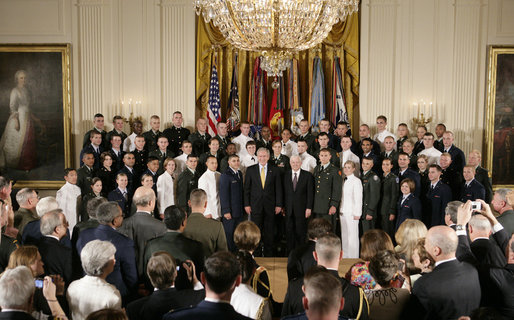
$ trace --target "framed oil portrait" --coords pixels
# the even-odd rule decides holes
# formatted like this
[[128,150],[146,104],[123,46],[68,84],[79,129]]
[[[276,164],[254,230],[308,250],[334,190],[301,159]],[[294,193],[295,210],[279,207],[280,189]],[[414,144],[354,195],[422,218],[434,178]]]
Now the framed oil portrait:
[[514,47],[490,46],[489,49],[487,96],[486,133],[485,147],[486,153],[486,167],[492,174],[492,182],[494,188],[514,188]]
[[14,188],[30,187],[40,189],[57,189],[64,183],[63,170],[71,165],[71,111],[70,44],[22,44],[16,45],[0,43],[0,172],[13,181]]

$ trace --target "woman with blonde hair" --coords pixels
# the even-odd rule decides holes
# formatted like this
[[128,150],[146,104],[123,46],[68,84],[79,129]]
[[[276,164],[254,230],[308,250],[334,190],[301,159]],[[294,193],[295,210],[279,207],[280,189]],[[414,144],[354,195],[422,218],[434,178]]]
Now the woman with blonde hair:
[[166,158],[163,163],[165,171],[158,177],[156,185],[157,191],[157,201],[159,213],[160,215],[164,216],[164,212],[166,208],[175,204],[175,183],[174,178],[176,166],[175,160],[171,158]]
[[413,263],[416,268],[421,271],[419,274],[411,275],[411,281],[413,286],[415,281],[425,274],[430,272],[434,269],[435,265],[435,260],[428,253],[425,248],[425,237],[418,239],[415,246],[413,247],[412,258]]
[[427,232],[427,229],[424,223],[419,220],[415,219],[406,219],[400,226],[395,234],[395,238],[397,245],[395,249],[396,253],[406,262],[408,270],[411,274],[417,273],[414,264],[412,257],[413,250],[417,243],[419,239],[425,237]]

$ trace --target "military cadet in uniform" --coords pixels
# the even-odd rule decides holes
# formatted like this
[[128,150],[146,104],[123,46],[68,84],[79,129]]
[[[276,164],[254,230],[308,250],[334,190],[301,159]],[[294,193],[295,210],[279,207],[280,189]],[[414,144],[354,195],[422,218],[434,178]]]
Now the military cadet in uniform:
[[145,147],[146,141],[144,137],[142,136],[136,136],[135,140],[135,144],[136,148],[132,152],[134,156],[135,160],[134,168],[138,175],[139,177],[142,173],[142,172],[146,170],[146,165],[148,156],[148,152]]
[[225,150],[227,146],[231,141],[230,137],[228,135],[227,128],[227,124],[224,122],[218,122],[217,126],[216,124],[217,130],[217,134],[213,137],[216,138],[219,142],[219,150],[220,150],[224,153]]
[[90,136],[92,132],[97,132],[101,134],[101,139],[100,146],[105,150],[107,145],[106,136],[106,132],[104,129],[104,117],[102,114],[98,113],[94,115],[94,119],[93,122],[94,126],[93,129],[89,130],[84,136],[83,143],[83,148],[91,144]]
[[381,223],[381,228],[393,238],[394,238],[395,217],[396,217],[397,201],[399,194],[399,178],[393,173],[391,171],[393,167],[391,159],[387,158],[382,161],[383,178],[382,180],[380,213]]
[[451,155],[447,153],[442,153],[440,159],[440,165],[442,169],[441,181],[447,184],[451,188],[452,192],[452,200],[461,200],[461,193],[464,181],[463,177],[462,172],[455,171],[455,169],[451,167]]
[[221,160],[223,159],[224,153],[220,148],[219,140],[215,138],[211,138],[208,143],[209,150],[199,156],[197,170],[198,170],[200,175],[202,175],[207,169],[206,162],[208,158],[208,157],[213,156],[216,158],[218,166],[217,165],[218,170],[220,168]]
[[208,152],[209,148],[208,143],[211,138],[210,134],[206,132],[207,128],[207,120],[202,118],[198,118],[196,125],[197,131],[189,135],[188,140],[192,143],[193,149],[193,153],[198,157],[204,153]]
[[281,177],[283,177],[284,173],[285,172],[289,170],[290,170],[290,161],[289,157],[283,154],[281,154],[282,148],[282,142],[278,140],[275,140],[272,145],[272,155],[269,160],[269,163],[274,166],[276,166],[279,170]]
[[323,218],[329,221],[332,225],[333,232],[335,231],[336,213],[338,210],[341,199],[342,187],[342,179],[339,173],[339,169],[330,163],[331,157],[330,150],[326,149],[321,149],[319,153],[320,163],[314,170],[315,189],[313,210],[314,218]]
[[380,157],[381,160],[388,159],[392,160],[393,170],[396,171],[398,167],[398,153],[395,149],[394,151],[394,146],[396,145],[393,137],[392,136],[388,136],[384,138],[384,143],[383,143],[385,150],[381,152]]
[[118,173],[125,173],[127,177],[128,181],[127,188],[130,196],[132,196],[136,189],[139,185],[139,181],[140,177],[147,168],[147,163],[144,164],[144,170],[142,167],[140,172],[136,171],[135,166],[134,168],[135,162],[135,158],[133,153],[129,152],[124,154],[123,161],[124,165]]
[[177,111],[173,112],[172,122],[173,124],[171,128],[168,128],[163,131],[163,134],[168,138],[169,146],[170,150],[176,155],[180,155],[180,149],[183,141],[188,139],[190,133],[189,129],[182,127],[183,119],[181,112]]
[[433,164],[428,168],[430,182],[428,191],[426,195],[427,199],[427,206],[423,206],[423,220],[428,228],[439,225],[445,225],[445,210],[452,196],[450,187],[439,180],[443,171],[439,165]]
[[170,150],[168,148],[169,145],[168,140],[165,136],[160,136],[157,142],[158,148],[153,151],[149,153],[148,157],[154,157],[158,159],[159,161],[159,168],[157,172],[157,176],[158,175],[162,174],[165,170],[163,164],[165,159],[169,157],[170,158],[174,158],[174,153]]
[[121,138],[121,145],[119,146],[122,146],[124,141],[127,137],[126,133],[121,130],[123,130],[124,122],[124,118],[118,115],[117,115],[113,117],[113,126],[114,126],[113,130],[107,133],[105,137],[106,139],[107,149],[110,150],[112,146],[111,145],[111,141],[112,137],[114,134],[118,134]]
[[77,170],[77,186],[79,186],[81,190],[81,195],[85,195],[92,192],[91,187],[91,181],[94,176],[94,172],[93,165],[95,160],[93,153],[85,152],[82,159],[84,165]]
[[273,153],[272,146],[273,140],[272,142],[271,135],[271,129],[267,126],[263,126],[261,130],[260,136],[259,139],[256,139],[257,147],[257,149],[261,148],[265,148],[269,150],[271,155]]
[[318,136],[317,140],[320,147],[320,150],[315,151],[313,155],[316,159],[319,166],[320,162],[319,155],[321,149],[326,149],[330,152],[331,156],[330,163],[334,166],[338,169],[339,169],[341,165],[338,153],[333,149],[329,147],[329,143],[330,139],[328,134],[325,132],[321,132]]
[[190,212],[190,207],[189,209],[188,203],[190,196],[191,191],[198,187],[198,181],[201,175],[196,171],[198,159],[195,155],[191,154],[187,158],[186,165],[186,169],[179,175],[177,180],[176,203],[178,206],[187,212]]
[[379,159],[380,154],[376,154],[374,150],[373,143],[374,139],[373,141],[371,138],[365,138],[360,141],[361,152],[360,156],[361,162],[362,164],[362,159],[365,157],[369,158],[373,160],[373,170],[376,172],[374,173],[381,172],[381,163]]
[[230,141],[227,145],[227,146],[225,149],[225,155],[220,162],[219,170],[222,174],[223,173],[229,168],[228,160],[230,156],[231,155],[236,154],[237,149],[235,144],[231,142]]
[[475,167],[470,165],[466,165],[463,170],[463,174],[465,181],[464,185],[462,189],[460,202],[461,201],[465,203],[467,200],[476,201],[478,199],[485,200],[485,190],[484,186],[475,179]]
[[150,125],[151,129],[148,131],[143,133],[143,136],[145,140],[145,148],[147,152],[150,152],[157,148],[157,141],[158,137],[162,134],[159,130],[160,128],[160,120],[159,116],[153,114],[150,118]]
[[316,151],[316,139],[309,131],[310,128],[308,120],[304,119],[303,118],[300,122],[299,127],[301,134],[296,138],[295,142],[301,141],[302,140],[307,142],[307,151],[310,155],[314,155]]
[[398,138],[396,142],[396,150],[399,152],[404,152],[403,147],[403,143],[408,140],[409,140],[409,131],[408,127],[406,123],[400,123],[397,128],[397,134]]
[[361,225],[362,233],[375,228],[375,223],[377,219],[377,214],[380,197],[381,182],[376,173],[372,170],[373,166],[373,159],[369,157],[363,157],[362,162],[362,167],[363,173],[361,177],[363,188],[363,207],[361,221]]

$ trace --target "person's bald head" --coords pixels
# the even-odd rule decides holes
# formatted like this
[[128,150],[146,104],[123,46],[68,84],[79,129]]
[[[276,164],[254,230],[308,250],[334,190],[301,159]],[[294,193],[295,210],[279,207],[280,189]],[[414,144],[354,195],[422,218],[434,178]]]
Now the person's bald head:
[[133,199],[133,201],[134,205],[139,209],[137,210],[143,209],[147,209],[151,207],[151,211],[152,211],[155,205],[155,195],[154,190],[148,187],[139,187],[134,194]]
[[425,248],[429,254],[433,257],[436,262],[439,261],[454,258],[458,243],[458,238],[454,230],[447,226],[437,226],[430,228],[426,236]]

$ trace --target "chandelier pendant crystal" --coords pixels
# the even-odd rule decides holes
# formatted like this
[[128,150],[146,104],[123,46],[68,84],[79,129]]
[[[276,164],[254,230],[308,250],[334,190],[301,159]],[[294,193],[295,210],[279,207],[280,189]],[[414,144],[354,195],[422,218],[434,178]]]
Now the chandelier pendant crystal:
[[234,47],[244,50],[260,52],[263,57],[260,67],[267,72],[269,76],[281,76],[283,71],[286,70],[294,53],[314,47],[324,40],[331,30],[333,25],[340,21],[344,21],[347,17],[358,10],[359,0],[193,0],[193,4],[197,14],[202,14],[206,23],[212,21],[222,34]]

